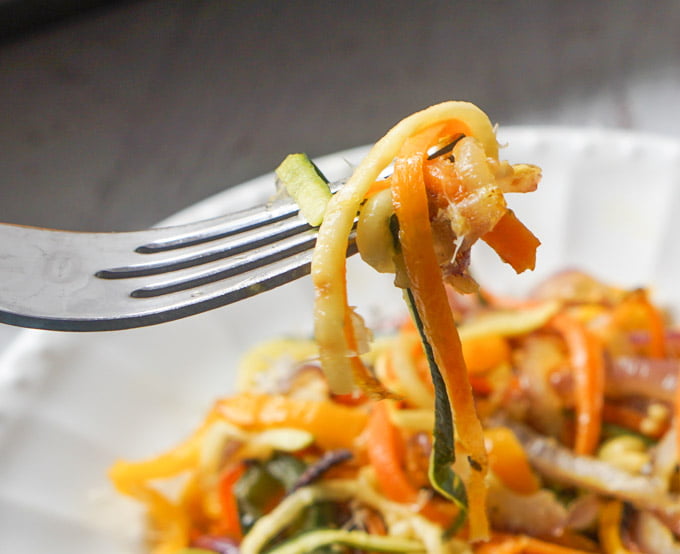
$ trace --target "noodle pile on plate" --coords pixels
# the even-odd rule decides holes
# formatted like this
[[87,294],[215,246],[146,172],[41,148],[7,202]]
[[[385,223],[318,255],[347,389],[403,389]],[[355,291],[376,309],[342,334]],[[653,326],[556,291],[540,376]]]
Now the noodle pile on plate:
[[[538,241],[506,205],[504,193],[534,191],[541,176],[538,167],[500,162],[494,130],[486,115],[470,103],[446,102],[405,118],[381,139],[326,208],[311,269],[316,295],[315,339],[278,339],[261,345],[244,356],[235,395],[217,400],[196,432],[173,450],[147,461],[115,463],[110,475],[118,490],[144,503],[148,509],[151,551],[155,553],[450,552],[502,553],[671,552],[680,523],[676,491],[677,442],[673,425],[679,341],[645,290],[621,290],[574,271],[556,275],[523,300],[502,299],[480,289],[468,271],[470,247],[481,238],[518,272],[533,268]],[[345,250],[358,214],[357,241],[362,258],[379,271],[395,273],[395,285],[402,288],[411,315],[389,333],[374,338],[346,299]],[[390,178],[377,180],[390,163],[394,166]]]

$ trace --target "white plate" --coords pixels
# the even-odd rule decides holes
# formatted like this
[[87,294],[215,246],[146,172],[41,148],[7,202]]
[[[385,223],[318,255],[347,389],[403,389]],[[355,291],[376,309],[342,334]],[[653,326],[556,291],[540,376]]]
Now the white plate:
[[[252,344],[274,335],[310,333],[312,292],[307,278],[273,292],[193,318],[151,328],[110,333],[66,334],[24,331],[0,360],[0,552],[15,554],[46,552],[53,554],[113,554],[140,552],[141,519],[135,506],[113,495],[106,479],[107,468],[119,457],[136,459],[153,454],[173,444],[195,426],[213,399],[229,391],[235,365],[241,353]],[[680,208],[680,144],[673,140],[623,132],[552,128],[510,128],[500,130],[500,140],[510,144],[501,154],[512,161],[537,163],[545,170],[540,192],[514,198],[513,207],[542,240],[536,273],[518,277],[483,250],[475,258],[477,276],[495,289],[514,292],[524,290],[542,277],[564,266],[577,266],[624,285],[653,284],[658,298],[680,309],[680,248],[674,216]],[[386,280],[353,259],[351,265],[350,298],[373,321],[403,312],[399,295]],[[264,176],[198,204],[173,218],[174,222],[212,216],[252,203],[272,193],[273,177]],[[360,148],[317,160],[321,167],[333,180],[348,172],[349,164],[358,162],[366,149]]]

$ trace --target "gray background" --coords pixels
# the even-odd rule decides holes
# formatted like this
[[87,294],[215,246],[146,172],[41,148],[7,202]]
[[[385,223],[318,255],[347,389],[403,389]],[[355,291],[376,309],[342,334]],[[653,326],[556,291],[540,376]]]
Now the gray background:
[[14,31],[0,45],[0,221],[83,230],[121,230],[147,226],[185,206],[232,185],[271,170],[291,150],[320,155],[373,141],[403,115],[444,99],[472,99],[500,124],[551,124],[620,127],[680,135],[680,1],[561,1],[333,2],[315,1],[267,2],[178,0],[108,3],[23,32],[12,29],[12,17],[4,17],[5,29]]

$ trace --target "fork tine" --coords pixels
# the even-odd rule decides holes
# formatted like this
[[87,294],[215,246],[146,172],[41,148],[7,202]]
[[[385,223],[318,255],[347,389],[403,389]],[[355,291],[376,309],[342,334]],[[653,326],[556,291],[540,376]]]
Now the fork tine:
[[262,224],[238,234],[234,229],[228,234],[224,234],[220,237],[212,237],[209,245],[203,247],[204,241],[199,244],[195,243],[196,247],[187,247],[180,253],[175,253],[175,249],[160,249],[151,255],[147,251],[148,259],[137,263],[101,270],[96,273],[97,277],[105,279],[121,279],[161,274],[186,268],[204,264],[253,250],[308,230],[313,229],[301,218],[289,216],[284,219],[277,219],[272,223]]
[[293,201],[276,204],[269,204],[263,210],[263,206],[258,206],[209,220],[186,225],[181,229],[173,229],[168,235],[140,245],[134,250],[139,253],[150,254],[188,247],[217,240],[246,231],[264,226],[297,215],[298,207]]
[[[135,251],[139,253],[154,253],[183,248],[220,239],[249,230],[264,226],[297,215],[299,211],[298,205],[290,198],[284,196],[283,200],[277,199],[267,204],[264,210],[261,205],[201,222],[184,225],[181,229],[175,228],[166,236],[160,237],[137,247]],[[341,188],[345,181],[340,180],[329,184],[330,191],[334,193]]]
[[[132,256],[145,256],[134,252],[135,239],[149,237],[148,231],[119,234],[111,233],[68,233],[0,224],[0,236],[8,249],[6,259],[12,265],[0,264],[6,278],[0,298],[0,321],[12,325],[64,331],[104,331],[126,329],[157,324],[196,314],[253,296],[309,274],[312,254],[311,246],[304,242],[306,234],[314,242],[317,230],[302,233],[297,249],[288,244],[295,241],[295,236],[281,241],[286,247],[274,244],[272,248],[280,248],[282,252],[269,257],[264,252],[260,261],[242,265],[238,271],[223,270],[221,274],[216,268],[227,261],[221,260],[202,266],[206,270],[212,270],[213,274],[195,277],[190,286],[166,283],[160,294],[139,294],[132,298],[131,291],[144,287],[143,281],[159,277],[106,280],[93,277],[103,254],[123,260]],[[185,279],[196,267],[177,271],[176,276]],[[354,244],[349,245],[348,256],[356,252]],[[27,243],[35,246],[27,250]],[[7,273],[7,267],[16,274]]]
[[[265,206],[258,206],[209,220],[186,225],[179,228],[158,228],[149,232],[156,231],[159,236],[135,248],[134,252],[140,254],[154,254],[149,259],[127,265],[107,268],[97,271],[96,276],[105,279],[121,279],[161,274],[208,263],[255,249],[280,240],[313,229],[298,215],[299,211],[298,205],[290,198],[284,197],[283,201],[270,203]],[[344,183],[343,180],[328,184],[332,193],[336,192]],[[182,250],[181,254],[172,254],[178,250]],[[193,248],[201,245],[207,245],[202,248]],[[161,257],[166,251],[168,256]]]
[[[132,317],[123,317],[116,321],[103,322],[99,330],[120,329],[154,324],[169,321],[204,312],[242,300],[279,287],[309,274],[313,251],[307,249],[272,263],[230,277],[226,279],[209,283],[201,287],[171,292],[161,297],[138,298],[134,301],[139,311]],[[353,236],[348,246],[347,257],[358,252]],[[93,326],[93,322],[88,322],[86,330],[98,330]]]
[[268,243],[248,251],[242,255],[235,255],[225,259],[175,272],[166,280],[153,279],[151,284],[142,286],[132,291],[131,296],[137,298],[144,298],[163,295],[178,291],[201,286],[208,283],[220,280],[273,263],[282,259],[312,248],[316,242],[317,230],[310,228],[302,232],[272,243]]

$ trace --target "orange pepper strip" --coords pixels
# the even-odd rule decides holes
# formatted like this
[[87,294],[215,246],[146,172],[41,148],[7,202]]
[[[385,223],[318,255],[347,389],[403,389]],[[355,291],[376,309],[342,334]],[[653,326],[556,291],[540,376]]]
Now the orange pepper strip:
[[514,535],[498,533],[494,533],[490,541],[480,545],[474,549],[475,554],[586,554],[586,551],[571,548],[552,543],[524,535]]
[[448,298],[434,248],[434,240],[429,218],[428,204],[423,175],[423,164],[424,152],[407,158],[397,158],[392,179],[393,203],[400,228],[399,237],[403,255],[417,310],[422,320],[425,334],[428,338],[450,400],[458,438],[474,463],[466,487],[469,506],[469,527],[471,540],[480,540],[488,536],[488,523],[485,510],[486,490],[484,479],[487,468],[486,453],[481,423],[478,417],[463,355],[460,339],[448,302]]
[[205,433],[216,419],[214,409],[198,429],[187,439],[177,447],[154,458],[138,462],[118,461],[112,466],[109,472],[110,479],[119,492],[133,497],[146,505],[150,519],[158,537],[158,545],[153,549],[154,554],[168,554],[176,551],[187,544],[190,527],[189,516],[183,508],[170,500],[163,494],[156,490],[148,482],[152,480],[171,477],[193,468],[197,465],[200,452],[200,445]]
[[369,417],[364,411],[329,401],[319,401],[291,398],[280,395],[269,395],[244,393],[219,400],[217,406],[219,417],[246,430],[262,430],[268,428],[290,427],[305,430],[314,435],[317,444],[325,449],[352,448],[355,440],[362,432]]
[[630,550],[624,547],[622,542],[620,533],[622,512],[623,507],[621,501],[608,501],[602,508],[600,512],[598,531],[599,540],[605,554],[631,554]]
[[534,270],[536,259],[536,250],[541,243],[537,237],[518,219],[512,210],[508,209],[492,230],[481,237],[505,262],[511,265],[516,272],[520,273],[528,269]]
[[197,527],[207,521],[207,504],[205,492],[205,484],[198,473],[193,472],[188,475],[185,483],[180,493],[177,505],[179,510],[183,511],[186,518],[191,524],[189,531],[189,538],[190,540],[197,536],[198,532]]
[[151,459],[137,462],[117,461],[111,468],[109,474],[112,481],[119,491],[128,495],[135,496],[135,491],[149,480],[172,477],[188,469],[192,469],[197,465],[200,452],[200,445],[205,433],[215,420],[215,415],[214,409],[204,421],[202,425],[186,440],[171,450]]
[[527,495],[535,493],[540,489],[540,482],[530,465],[524,449],[512,431],[506,427],[497,427],[484,430],[490,469],[503,483],[508,488],[519,494]]
[[[418,504],[422,501],[418,490],[409,480],[402,463],[405,457],[404,451],[405,445],[398,429],[393,424],[390,418],[388,405],[385,399],[374,404],[367,427],[367,451],[369,460],[375,471],[380,490],[391,500],[406,504]],[[430,500],[419,506],[419,512],[429,519],[445,527],[451,524],[452,516],[438,510]]]
[[589,455],[594,452],[599,441],[601,430],[601,422],[604,398],[604,388],[605,374],[603,348],[599,339],[587,330],[583,324],[565,314],[559,314],[552,320],[552,324],[562,335],[568,348],[575,384],[576,430],[574,451],[578,454]]
[[664,358],[666,354],[666,332],[664,319],[660,311],[651,303],[648,293],[643,289],[637,289],[630,292],[614,309],[612,322],[613,326],[624,329],[640,329],[646,327],[649,334],[648,355],[653,358]]
[[647,315],[650,337],[649,355],[653,358],[664,358],[666,355],[666,336],[665,323],[659,310],[652,304],[646,291],[639,291],[639,297],[640,301]]
[[462,347],[463,355],[469,374],[474,375],[482,374],[494,369],[504,362],[508,361],[510,357],[510,349],[506,339],[500,335],[486,335],[478,337],[472,337],[462,341]]

